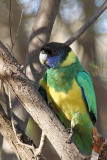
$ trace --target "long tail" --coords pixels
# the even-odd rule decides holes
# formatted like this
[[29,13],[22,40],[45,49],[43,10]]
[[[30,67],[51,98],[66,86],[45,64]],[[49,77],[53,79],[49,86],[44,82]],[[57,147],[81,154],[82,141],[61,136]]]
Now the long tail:
[[84,130],[79,130],[78,132],[78,127],[74,127],[73,132],[73,136],[72,137],[73,141],[79,150],[84,154],[88,156],[91,154],[92,146],[92,139],[91,130],[86,129]]

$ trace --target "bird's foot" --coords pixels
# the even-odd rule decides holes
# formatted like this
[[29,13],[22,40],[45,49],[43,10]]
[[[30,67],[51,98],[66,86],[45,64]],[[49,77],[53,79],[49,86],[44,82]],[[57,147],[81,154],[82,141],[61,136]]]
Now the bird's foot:
[[69,133],[72,133],[72,131],[73,133],[72,128],[68,128],[65,130]]
[[69,137],[66,143],[70,143],[68,144],[72,143],[72,138],[73,132],[72,127],[70,128],[68,128],[67,131],[69,133]]

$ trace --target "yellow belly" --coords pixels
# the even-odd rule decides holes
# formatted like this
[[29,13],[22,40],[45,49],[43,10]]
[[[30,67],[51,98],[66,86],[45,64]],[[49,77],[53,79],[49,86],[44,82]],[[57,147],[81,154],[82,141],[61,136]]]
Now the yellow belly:
[[68,93],[60,92],[56,92],[54,88],[49,87],[45,85],[44,86],[46,90],[48,97],[48,99],[50,102],[53,101],[55,105],[57,108],[57,109],[61,110],[67,119],[71,120],[72,118],[72,113],[75,112],[79,112],[83,114],[83,113],[87,112],[86,104],[83,98],[83,97],[81,89],[77,83],[76,80],[75,80],[71,88]]

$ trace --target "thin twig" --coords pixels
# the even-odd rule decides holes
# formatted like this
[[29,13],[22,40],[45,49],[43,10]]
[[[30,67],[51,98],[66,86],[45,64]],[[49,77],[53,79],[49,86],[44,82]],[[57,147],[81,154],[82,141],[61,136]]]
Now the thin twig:
[[18,26],[16,33],[15,38],[13,43],[15,44],[19,31],[22,20],[23,12],[23,10],[20,5],[18,1],[16,0],[17,4],[18,4],[20,9],[21,9],[21,13]]
[[[35,158],[35,152],[38,153],[37,156],[39,155],[40,158],[42,155],[42,153],[41,155],[43,148],[45,139],[45,135],[42,130],[42,133],[40,143],[39,148],[35,148],[35,146],[33,145],[26,144],[20,141],[20,140],[17,135],[16,130],[14,125],[14,121],[12,111],[12,106],[11,97],[10,88],[9,91],[9,95],[8,93],[9,97],[9,104],[11,112],[11,121],[12,127],[15,137],[17,141],[17,145],[18,144],[27,148],[31,149],[33,151],[34,155]],[[45,160],[45,158],[43,159]]]
[[12,34],[11,21],[11,0],[10,0],[9,7],[9,30],[10,34],[11,44],[12,48],[11,46],[11,53],[12,51],[13,45],[14,45],[13,41]]
[[42,152],[45,141],[45,135],[43,131],[42,132],[40,143],[38,150],[40,151],[40,154]]
[[21,13],[18,26],[15,36],[14,40],[13,41],[12,32],[11,19],[11,8],[12,4],[11,6],[11,0],[10,0],[9,11],[9,27],[10,33],[11,45],[11,49],[9,46],[10,51],[12,52],[14,46],[17,38],[18,36],[19,31],[22,19],[23,14],[23,10],[17,0],[16,1],[19,6],[20,10],[21,8]]
[[38,160],[39,160],[40,156],[42,153],[45,141],[45,135],[43,131],[42,131],[40,143],[38,148],[36,149],[34,154],[37,159],[38,156]]
[[11,96],[10,89],[8,87],[8,94],[9,100],[9,104],[11,116],[11,122],[13,131],[18,142],[17,134],[16,136],[16,131],[14,126],[14,122],[13,118],[12,109]]
[[106,8],[107,10],[107,0],[102,4],[102,5],[96,12],[93,16],[91,16],[88,20],[77,32],[72,35],[73,36],[69,38],[65,43],[65,44],[70,45],[78,38],[89,28],[91,24],[95,22],[100,15],[105,11]]
[[11,97],[10,88],[9,91],[9,104],[11,112],[11,122],[13,131],[17,141],[17,144],[19,144],[33,150],[35,150],[34,146],[29,145],[21,142],[18,137],[16,131],[14,124],[14,121],[12,111],[12,106]]
[[9,100],[9,104],[11,111],[12,109],[11,96],[10,89],[8,89],[9,91],[8,92]]
[[11,117],[12,128],[17,141],[17,145],[18,144],[25,147],[30,149],[35,150],[34,146],[28,145],[30,144],[26,144],[22,142],[21,142],[17,135],[16,130],[14,124],[13,114]]

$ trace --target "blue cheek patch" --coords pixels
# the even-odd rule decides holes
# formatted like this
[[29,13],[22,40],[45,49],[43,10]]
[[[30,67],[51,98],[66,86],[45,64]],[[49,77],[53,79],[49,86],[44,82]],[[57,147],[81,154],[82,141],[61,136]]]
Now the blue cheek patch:
[[60,64],[60,57],[58,56],[54,56],[56,57],[49,57],[47,63],[47,65],[51,68],[57,68]]
[[52,68],[57,68],[59,65],[60,67],[60,65],[65,59],[67,55],[68,54],[63,51],[65,50],[63,50],[60,52],[61,53],[56,56],[52,57],[48,57],[48,58],[47,62],[46,62],[49,67]]

